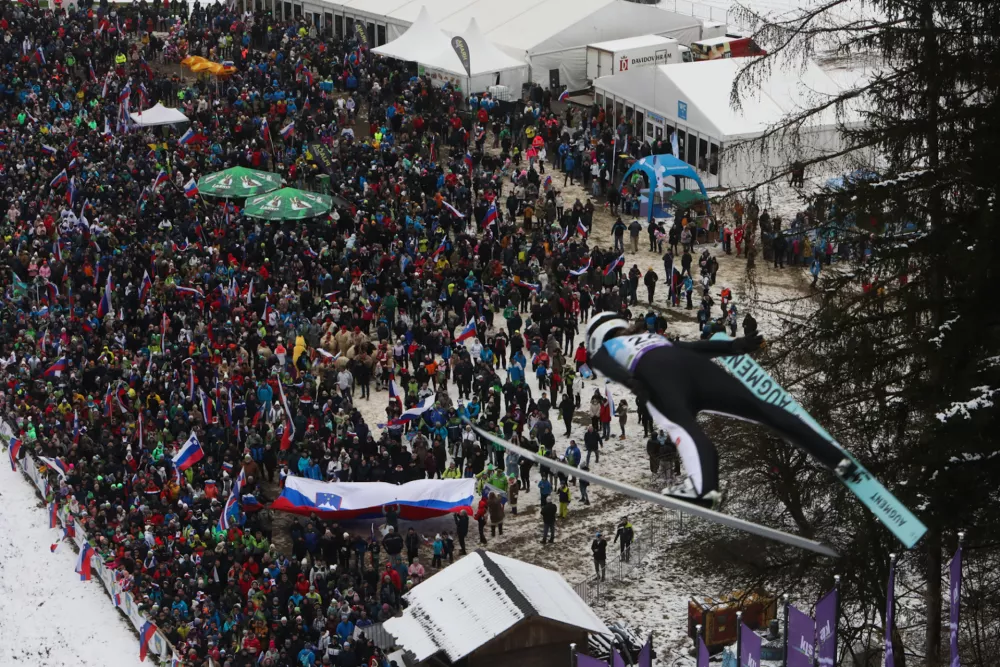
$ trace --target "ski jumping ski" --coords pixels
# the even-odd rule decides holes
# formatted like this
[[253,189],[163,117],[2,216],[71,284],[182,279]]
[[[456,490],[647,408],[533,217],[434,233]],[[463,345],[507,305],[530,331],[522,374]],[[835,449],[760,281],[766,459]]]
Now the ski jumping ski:
[[[783,388],[747,354],[735,356],[716,358],[715,362],[746,386],[758,399],[779,407],[794,415],[820,435],[842,451],[857,467],[853,475],[849,477],[838,476],[848,489],[908,548],[912,548],[926,532],[926,527],[867,470],[863,467],[853,455],[842,446]],[[726,334],[718,333],[712,336],[712,340],[732,340]]]
[[838,558],[838,553],[827,545],[802,537],[760,525],[668,496],[660,494],[625,483],[606,478],[539,455],[509,442],[478,427],[469,420],[465,420],[480,437],[530,460],[539,465],[589,482],[637,499],[702,518],[715,523],[830,557]]

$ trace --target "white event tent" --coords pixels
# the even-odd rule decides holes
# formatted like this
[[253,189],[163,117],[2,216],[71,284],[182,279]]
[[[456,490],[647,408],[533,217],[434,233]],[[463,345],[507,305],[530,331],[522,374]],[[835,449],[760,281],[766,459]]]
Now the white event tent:
[[[741,86],[742,102],[738,109],[733,106],[730,97],[740,70],[751,62],[749,57],[647,67],[597,79],[594,83],[595,101],[610,117],[631,119],[636,137],[651,143],[658,139],[671,140],[678,157],[699,169],[706,186],[743,187],[765,180],[778,170],[786,169],[791,162],[837,151],[842,148],[841,123],[851,126],[860,124],[861,114],[848,108],[840,119],[833,108],[827,109],[804,124],[795,142],[779,133],[768,138],[764,147],[747,148],[747,141],[762,136],[788,115],[810,108],[838,93],[841,88],[815,63],[809,60],[804,67],[788,69],[774,68],[761,80]],[[707,160],[709,169],[701,169]]]
[[509,55],[529,65],[531,80],[545,86],[578,90],[586,88],[586,48],[588,44],[644,34],[656,34],[676,38],[682,45],[700,39],[702,22],[699,18],[667,11],[654,5],[644,5],[624,0],[448,0],[313,0],[322,3],[316,7],[340,34],[351,34],[358,21],[365,25],[370,36],[374,35],[373,46],[387,45],[402,36],[426,11],[431,21],[449,37],[462,34],[474,18],[484,37]]
[[473,17],[464,29],[455,34],[465,39],[469,50],[470,70],[468,74],[451,43],[451,38],[433,23],[426,9],[422,9],[414,22],[399,38],[379,47],[372,49],[373,53],[403,60],[418,62],[438,86],[448,82],[459,85],[465,93],[484,92],[494,85],[503,85],[518,91],[528,76],[528,67],[525,62],[505,53],[485,37]]
[[189,122],[189,119],[180,111],[176,109],[165,107],[162,104],[158,103],[152,107],[141,112],[132,112],[129,114],[132,121],[136,125],[145,127],[177,124]]

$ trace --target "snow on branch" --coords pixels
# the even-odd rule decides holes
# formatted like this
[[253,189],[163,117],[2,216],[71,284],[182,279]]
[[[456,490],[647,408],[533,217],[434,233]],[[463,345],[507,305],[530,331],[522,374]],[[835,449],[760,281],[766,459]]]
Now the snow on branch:
[[960,315],[941,324],[938,329],[939,332],[937,336],[929,339],[929,342],[934,343],[937,348],[940,349],[946,332],[950,330],[953,324],[955,324],[960,319]]
[[968,401],[962,402],[953,402],[951,406],[942,412],[937,413],[937,417],[942,423],[946,423],[952,417],[959,415],[966,419],[970,419],[972,410],[985,408],[989,408],[994,406],[993,396],[1000,393],[1000,389],[995,389],[985,385],[971,388],[973,392],[978,392],[979,396]]

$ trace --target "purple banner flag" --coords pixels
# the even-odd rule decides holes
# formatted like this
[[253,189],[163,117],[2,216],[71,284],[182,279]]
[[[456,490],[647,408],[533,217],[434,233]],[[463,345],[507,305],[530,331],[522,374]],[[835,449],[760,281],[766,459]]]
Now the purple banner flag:
[[576,667],[608,667],[606,662],[603,661],[596,658],[581,654],[577,654],[576,659]]
[[697,663],[696,667],[709,667],[709,653],[702,637],[698,636],[698,648]]
[[816,627],[813,618],[802,612],[790,604],[787,609],[788,617],[788,634],[786,646],[788,667],[813,667],[814,646]]
[[894,598],[895,556],[891,557],[889,577],[887,591],[887,601],[885,619],[885,667],[894,667],[894,660],[892,638],[894,602]]
[[960,667],[960,661],[958,647],[958,636],[960,605],[960,595],[962,572],[962,550],[960,544],[952,560],[950,568],[950,646],[951,658],[950,667]]
[[744,624],[741,623],[740,634],[741,632],[740,663],[739,667],[760,667],[760,658],[762,642],[760,637],[757,635]]
[[836,587],[816,604],[816,642],[815,647],[818,658],[818,667],[834,667],[836,660],[836,643],[838,592]]
[[652,650],[651,635],[646,643],[640,651],[637,660],[637,667],[652,667]]

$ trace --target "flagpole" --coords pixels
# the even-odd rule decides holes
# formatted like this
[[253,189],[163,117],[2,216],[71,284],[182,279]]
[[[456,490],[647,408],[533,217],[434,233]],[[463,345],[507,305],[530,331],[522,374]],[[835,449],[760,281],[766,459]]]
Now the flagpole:
[[700,650],[700,645],[699,641],[702,639],[703,633],[703,624],[696,624],[696,632],[694,640],[695,648],[696,666],[698,663],[698,658]]
[[832,636],[834,661],[836,664],[837,648],[837,628],[839,623],[841,604],[840,597],[840,584],[841,576],[838,574],[834,576],[834,589],[836,592],[836,601],[834,617],[833,638]]
[[788,660],[789,642],[788,632],[789,630],[789,597],[788,593],[783,594],[784,616],[784,627],[783,631],[785,642],[785,648],[782,659],[782,667],[787,667]]
[[575,667],[576,661],[576,643],[570,643],[569,648],[570,646],[570,667]]
[[736,657],[737,667],[743,667],[741,660],[742,660],[741,650],[742,648],[742,611],[736,611],[737,621],[737,653]]

